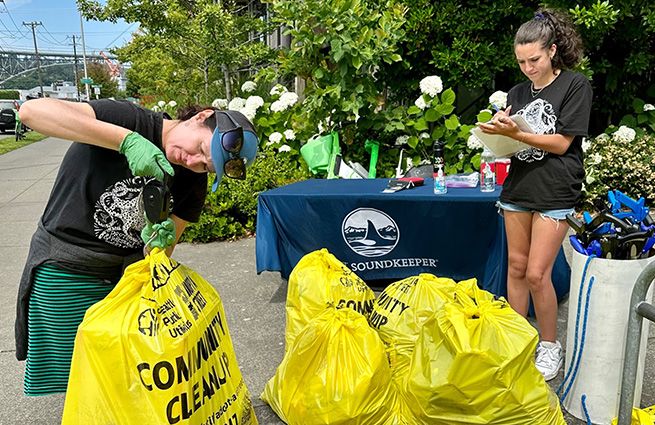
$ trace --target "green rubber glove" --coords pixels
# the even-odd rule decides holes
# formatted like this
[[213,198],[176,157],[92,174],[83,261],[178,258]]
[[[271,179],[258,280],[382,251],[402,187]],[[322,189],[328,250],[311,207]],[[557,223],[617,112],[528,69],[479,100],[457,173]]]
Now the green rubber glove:
[[131,172],[137,176],[153,176],[160,180],[164,178],[163,168],[170,176],[174,175],[174,170],[162,151],[152,143],[136,132],[131,132],[124,138],[119,147],[119,152],[126,156]]
[[[147,244],[149,248],[159,248],[164,250],[172,245],[175,241],[176,234],[174,221],[170,218],[169,218],[161,223],[153,224],[146,217],[146,225],[141,232],[141,239]],[[150,239],[155,231],[157,234],[150,242]]]

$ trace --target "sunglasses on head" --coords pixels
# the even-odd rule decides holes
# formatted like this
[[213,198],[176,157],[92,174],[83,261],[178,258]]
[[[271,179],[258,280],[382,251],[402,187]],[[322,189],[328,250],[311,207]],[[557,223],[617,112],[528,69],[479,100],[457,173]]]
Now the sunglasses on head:
[[246,166],[243,158],[239,154],[243,146],[244,140],[243,130],[240,124],[228,113],[223,111],[218,112],[226,115],[235,127],[234,128],[223,132],[221,138],[221,145],[224,150],[230,154],[230,159],[224,163],[224,175],[230,178],[244,180],[246,176]]

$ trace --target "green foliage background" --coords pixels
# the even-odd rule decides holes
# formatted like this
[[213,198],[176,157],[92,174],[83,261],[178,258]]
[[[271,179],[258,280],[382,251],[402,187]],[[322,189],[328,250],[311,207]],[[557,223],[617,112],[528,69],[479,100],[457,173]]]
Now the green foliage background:
[[[649,0],[554,0],[547,2],[508,0],[367,0],[316,0],[290,1],[268,0],[249,2],[249,11],[236,1],[190,0],[113,0],[109,2],[78,0],[86,17],[93,19],[139,21],[142,27],[131,44],[114,51],[123,62],[131,61],[129,92],[149,105],[174,99],[180,106],[190,103],[211,103],[215,98],[232,98],[244,80],[255,79],[261,87],[282,81],[292,91],[294,78],[299,77],[304,86],[300,104],[286,112],[257,116],[255,120],[263,147],[271,134],[291,128],[298,137],[287,142],[291,152],[267,154],[272,157],[287,154],[287,162],[278,171],[272,164],[252,173],[271,180],[223,183],[217,195],[211,195],[201,223],[189,229],[188,236],[194,240],[222,239],[252,233],[255,213],[253,206],[258,193],[282,182],[302,178],[306,168],[298,149],[313,135],[326,134],[339,123],[357,122],[340,131],[344,159],[368,164],[365,141],[372,137],[381,144],[377,176],[392,177],[401,146],[395,144],[399,136],[409,137],[405,152],[415,165],[427,159],[432,141],[437,137],[446,140],[450,172],[462,172],[477,168],[480,153],[467,147],[466,134],[481,110],[488,107],[488,98],[495,90],[507,91],[515,84],[526,79],[517,66],[513,51],[513,37],[520,24],[531,18],[540,5],[568,10],[582,33],[587,55],[579,70],[589,77],[595,92],[590,130],[592,136],[620,123],[645,128],[644,134],[653,134],[635,112],[633,102],[655,103],[647,89],[653,85],[653,65],[655,61],[655,3]],[[413,105],[421,95],[418,82],[430,75],[440,76],[448,96],[438,95],[424,111]],[[269,49],[263,41],[269,31],[276,29],[294,39],[289,48]],[[625,183],[618,178],[605,184],[619,188]],[[646,138],[644,149],[652,151],[652,138]],[[633,122],[623,117],[634,114]]]

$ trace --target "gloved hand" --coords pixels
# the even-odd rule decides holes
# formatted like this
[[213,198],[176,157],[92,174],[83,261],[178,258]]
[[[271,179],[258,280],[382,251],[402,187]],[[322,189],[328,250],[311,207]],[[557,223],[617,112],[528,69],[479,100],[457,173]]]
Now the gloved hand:
[[[146,225],[141,232],[141,237],[144,242],[150,248],[159,248],[163,250],[174,244],[176,234],[174,221],[170,218],[160,223],[152,224],[146,217]],[[150,242],[150,239],[155,231],[157,234]]]
[[174,175],[174,170],[162,151],[152,143],[136,132],[131,132],[124,138],[119,147],[119,152],[125,155],[128,161],[129,167],[133,174],[139,176],[153,176],[160,180],[164,178],[162,167],[170,176]]

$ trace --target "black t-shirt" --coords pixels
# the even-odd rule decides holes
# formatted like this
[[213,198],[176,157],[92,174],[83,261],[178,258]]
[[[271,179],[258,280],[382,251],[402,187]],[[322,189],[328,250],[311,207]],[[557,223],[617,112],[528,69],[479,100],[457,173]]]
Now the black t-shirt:
[[575,136],[567,151],[562,156],[531,147],[518,152],[512,157],[509,173],[504,183],[500,198],[502,202],[515,204],[527,208],[538,210],[566,209],[574,207],[580,195],[584,175],[582,143],[582,137],[587,135],[592,101],[592,89],[586,77],[578,72],[562,71],[557,78],[537,95],[533,97],[530,88],[532,83],[527,81],[512,88],[508,94],[507,104],[512,106],[511,114],[520,114],[537,134],[558,134]]
[[[98,252],[126,256],[142,249],[144,244],[140,236],[140,231],[145,225],[140,197],[143,186],[153,178],[135,176],[131,173],[125,156],[116,151],[82,143],[72,143],[63,160],[42,219],[45,229],[61,240]],[[162,142],[163,115],[129,102],[104,99],[90,102],[98,120],[112,123],[139,133],[163,151]],[[171,196],[171,213],[191,223],[198,220],[205,200],[207,188],[207,173],[196,173],[181,166],[173,165],[176,174],[169,181]]]

